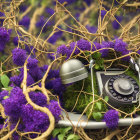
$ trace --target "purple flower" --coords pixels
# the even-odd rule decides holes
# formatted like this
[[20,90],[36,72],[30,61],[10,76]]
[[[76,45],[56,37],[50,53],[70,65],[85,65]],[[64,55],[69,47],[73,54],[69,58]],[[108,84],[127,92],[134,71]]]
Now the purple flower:
[[19,118],[21,115],[21,105],[26,103],[26,101],[22,91],[19,87],[16,87],[12,89],[11,92],[10,97],[2,101],[3,107],[4,105],[6,115],[10,116],[10,120],[13,122],[16,122]]
[[41,106],[45,106],[47,102],[46,97],[43,93],[39,92],[30,92],[29,95],[32,101],[38,105]]
[[23,122],[24,123],[26,124],[26,122],[32,122],[33,120],[32,116],[34,112],[34,111],[33,107],[29,104],[25,105],[26,104],[22,105],[21,110],[22,114],[21,115]]
[[26,100],[24,95],[22,89],[18,87],[14,87],[11,91],[10,96],[11,100],[13,97],[13,99],[17,99],[19,102],[19,104],[25,104],[26,102]]
[[92,0],[84,0],[87,4],[89,6],[91,4]]
[[[92,44],[92,51],[95,51],[101,48],[101,44],[96,42],[95,41],[93,46]],[[95,46],[94,47],[94,45],[95,45]],[[96,48],[95,49],[95,47],[96,47]]]
[[55,78],[59,78],[59,70],[53,70],[53,77]]
[[[115,16],[116,20],[115,19],[112,23],[113,28],[117,30],[118,29],[120,28],[120,24],[119,24],[122,20],[122,16]],[[119,23],[118,24],[118,22],[119,22]]]
[[[4,25],[3,24],[4,19],[0,19],[0,26]],[[0,17],[5,17],[5,14],[2,12],[0,12]]]
[[86,25],[87,30],[91,33],[96,33],[97,29],[97,27],[88,25]]
[[137,53],[140,54],[140,50],[138,50]]
[[33,69],[37,67],[38,65],[38,60],[34,58],[29,57],[27,61],[28,61],[27,67],[30,69]]
[[58,47],[57,50],[57,54],[62,54],[64,56],[66,53],[67,55],[68,48],[64,45],[62,45]]
[[[23,93],[22,89],[21,89],[18,87],[14,87],[11,91],[9,98],[6,99],[2,101],[5,111],[5,113],[10,119],[11,126],[10,128],[11,130],[14,129],[19,119],[21,120],[18,126],[18,130],[24,132],[31,132],[36,131],[34,132],[39,132],[43,133],[44,132],[48,129],[49,125],[49,119],[48,115],[40,111],[34,110],[32,106],[29,104],[27,104],[27,102]],[[57,101],[51,100],[49,106],[46,101],[46,96],[40,92],[30,92],[29,95],[32,101],[38,105],[45,107],[47,107],[52,113],[53,114],[56,121],[55,120],[56,124],[60,119],[61,109]],[[14,139],[18,139],[18,135],[17,133],[13,133],[13,135],[12,135]],[[37,137],[37,135],[31,135],[32,139],[33,138]],[[4,91],[2,92],[6,92],[8,91]]]
[[55,58],[54,54],[55,56],[55,53],[48,53],[47,57],[51,60],[54,60]]
[[28,28],[30,24],[30,17],[28,16],[24,16],[20,22],[19,20],[19,25],[23,25],[24,27],[28,29]]
[[2,42],[0,44],[0,52],[2,52],[5,48],[5,44],[6,43]]
[[104,49],[100,51],[102,55],[102,57],[107,57],[108,53],[109,53],[109,49],[107,49],[111,47],[110,46],[109,42],[107,42],[103,41],[101,47],[101,49]]
[[26,52],[25,50],[18,48],[16,48],[12,50],[13,58],[14,65],[15,64],[19,66],[23,66],[25,61],[27,57]]
[[[48,26],[51,26],[53,24],[53,21],[50,21],[51,20],[47,21],[48,20],[48,18],[46,18],[44,16],[40,16],[40,18],[39,21],[36,23],[36,27],[41,28],[43,27],[43,32],[46,32],[47,31]],[[44,25],[46,23],[45,27]],[[47,22],[47,23],[46,22]],[[43,26],[44,26],[44,27]]]
[[8,42],[10,38],[10,35],[7,29],[6,31],[6,28],[0,27],[0,51],[3,51],[5,48],[6,43]]
[[104,114],[104,120],[106,123],[107,127],[111,129],[115,129],[118,125],[119,117],[119,115],[118,111],[112,109],[108,111]]
[[46,72],[48,68],[48,65],[44,65],[43,67],[40,67],[40,69],[42,72]]
[[[21,83],[22,83],[24,74],[23,69],[23,68],[20,69],[21,73],[17,76],[14,76],[10,78],[10,82],[11,80],[15,85],[20,87]],[[29,73],[28,71],[27,76],[27,86],[29,86],[33,84],[34,84],[35,81],[34,80],[30,74]]]
[[[127,57],[122,58],[122,60],[127,61],[129,62],[130,58],[130,56],[125,56]],[[123,50],[122,55],[126,55],[130,53],[129,52],[128,50],[125,51],[124,52]]]
[[48,129],[49,123],[49,119],[47,115],[47,114],[44,113],[39,111],[35,111],[33,116],[34,126],[34,131],[39,132],[41,131],[42,133]]
[[53,89],[55,93],[59,94],[59,92],[61,92],[65,91],[65,87],[62,83],[61,79],[59,78],[55,78],[57,79],[52,80],[53,84]]
[[[70,56],[74,49],[76,50],[74,52],[75,55],[79,54],[80,53],[80,50],[77,47],[75,42],[70,43],[70,48],[67,54],[68,54],[68,56]],[[76,48],[76,49],[75,48]]]
[[[76,13],[75,16],[76,20],[78,20],[79,22],[80,13]],[[69,28],[69,30],[70,30],[70,29]]]
[[53,15],[55,11],[51,8],[48,7],[44,10],[46,10],[46,13],[50,14],[48,15]]
[[36,49],[32,46],[29,46],[25,44],[25,50],[30,54],[32,50],[32,52],[35,56]]
[[5,29],[7,28],[1,27],[0,30],[0,41],[7,42],[8,42],[10,38],[10,34],[9,34],[8,30]]
[[20,12],[24,12],[27,8],[27,6],[25,5],[20,5],[19,9],[20,7]]
[[0,103],[2,101],[4,97],[9,95],[8,91],[4,90],[5,91],[0,92]]
[[16,37],[14,37],[13,40],[14,45],[17,46],[18,44],[18,40],[19,42],[18,36]]
[[101,10],[101,18],[103,19],[106,14],[106,11],[105,10]]
[[[29,86],[35,83],[34,77],[32,77],[31,73],[30,75],[30,70],[32,69],[30,69],[27,74],[27,86]],[[24,73],[24,69],[22,68],[21,67],[20,72],[21,72],[18,77],[19,77],[21,82],[23,81]],[[36,75],[37,76],[40,74]],[[33,70],[34,70],[34,69],[33,68]],[[34,74],[34,73],[33,72],[33,74]]]
[[81,39],[77,41],[77,45],[81,50],[85,51],[86,50],[90,51],[91,49],[91,43],[86,40],[82,39]]
[[51,81],[47,82],[46,81],[45,88],[48,89],[53,89],[53,82]]
[[126,51],[127,44],[126,43],[121,40],[123,39],[116,39],[114,47],[115,51],[120,52],[122,53]]
[[109,45],[110,48],[114,48],[115,44],[114,42],[110,41],[109,42],[108,41]]
[[59,31],[55,33],[54,32],[53,36],[50,37],[48,41],[49,43],[54,44],[55,44],[56,41],[62,36],[63,32],[61,31]]
[[[29,105],[24,105],[23,104],[22,109],[21,113],[22,112],[21,116],[23,120],[24,125],[25,123],[25,127],[24,131],[27,132],[32,131],[41,132],[39,131],[43,132],[47,129],[49,125],[49,121],[48,117],[45,113],[38,111],[34,110],[32,106],[28,104]],[[58,107],[58,102],[54,101],[51,101],[49,105],[49,106],[47,105],[45,105],[49,107],[49,109],[52,113],[57,121],[61,118],[59,117],[61,112],[60,110],[61,110],[59,106]]]
[[58,102],[53,100],[52,101],[51,100],[48,108],[51,112],[55,118],[56,122],[56,123],[60,120],[61,108],[59,106]]
[[16,86],[20,87],[21,81],[22,83],[21,77],[17,76],[12,76],[14,77],[10,77],[10,81],[12,81]]
[[43,27],[43,26],[45,23],[45,17],[44,16],[40,16],[40,18],[38,22],[36,23],[36,27]]
[[38,80],[42,79],[43,74],[40,68],[38,66],[34,68],[30,68],[29,70],[29,74],[33,77],[34,81],[38,81]]

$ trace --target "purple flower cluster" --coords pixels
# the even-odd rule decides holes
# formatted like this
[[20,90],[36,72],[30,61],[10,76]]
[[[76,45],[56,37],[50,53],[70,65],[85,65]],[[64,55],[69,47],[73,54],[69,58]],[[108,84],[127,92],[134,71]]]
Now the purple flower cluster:
[[28,29],[30,24],[30,17],[28,16],[24,16],[20,22],[19,20],[19,25],[23,25],[24,27]]
[[[78,42],[77,40],[77,47],[75,42],[70,43],[70,47],[69,48],[64,45],[59,46],[57,49],[57,54],[60,55],[58,54],[67,55],[67,58],[69,58],[72,52],[73,52],[73,50],[75,55],[81,52],[80,51],[80,50],[85,51],[90,51],[91,49],[91,43],[86,40],[82,39],[81,38]],[[74,50],[75,48],[75,52]]]
[[140,50],[138,50],[137,53],[140,54]]
[[46,10],[46,13],[50,14],[48,15],[53,15],[55,11],[51,8],[48,7],[44,10]]
[[68,49],[65,45],[60,45],[62,46],[57,47],[57,54],[62,54],[64,56],[66,53],[67,55]]
[[[43,67],[39,67],[38,64],[38,60],[34,58],[30,57],[29,57],[27,61],[28,62],[27,65],[28,70],[27,75],[27,86],[29,86],[33,84],[41,79],[47,70],[48,69],[48,65],[44,65]],[[46,82],[46,88],[48,89],[52,89],[54,93],[54,94],[58,94],[58,95],[63,93],[65,89],[64,85],[62,83],[60,78],[59,77],[59,70],[50,70],[47,77]],[[24,63],[27,58],[25,50],[19,48],[15,48],[12,52],[13,52],[13,62],[18,65],[21,66],[23,66]],[[22,82],[24,73],[22,72],[24,71],[22,67],[20,70],[20,74],[12,77],[11,76],[10,81],[15,85],[19,87],[21,87],[20,86]],[[59,52],[63,53],[64,49],[60,47]],[[40,84],[39,85],[40,87]]]
[[18,44],[18,40],[19,42],[18,36],[17,36],[13,38],[13,42],[16,47]]
[[[69,53],[68,51],[67,54],[69,57],[73,51],[74,51],[75,56],[76,55],[80,53],[80,51],[77,47],[75,42],[71,42],[73,43],[70,43]],[[75,51],[73,50],[75,49]]]
[[101,45],[101,48],[99,49],[104,49],[100,51],[102,55],[102,57],[107,57],[109,52],[109,48],[112,48],[112,42],[107,42],[103,41]]
[[55,58],[54,54],[55,56],[55,53],[48,53],[47,57],[51,60],[54,60]]
[[49,43],[54,44],[55,44],[55,43],[58,39],[62,37],[63,33],[62,31],[58,31],[52,35],[48,40]]
[[4,97],[9,95],[8,91],[4,90],[5,91],[0,92],[0,103],[2,101]]
[[[51,26],[53,24],[53,21],[49,21],[47,22],[48,18],[45,18],[44,16],[40,16],[40,18],[39,21],[36,23],[36,27],[42,29],[42,27],[43,27],[43,32],[46,32],[49,26]],[[44,24],[47,22],[47,24],[44,26]],[[44,26],[44,27],[43,26]]]
[[[56,52],[58,56],[61,54],[64,56],[64,55],[68,56],[65,58],[68,59],[71,55],[73,51],[73,54],[76,55],[80,53],[80,50],[85,51],[95,51],[101,49],[103,50],[100,50],[101,56],[102,58],[103,56],[103,58],[108,56],[109,50],[111,50],[110,48],[114,49],[117,52],[122,53],[120,54],[125,55],[129,54],[129,50],[127,50],[127,45],[128,47],[127,43],[125,43],[122,39],[118,39],[118,38],[114,41],[103,41],[101,44],[96,42],[92,42],[94,43],[92,44],[86,40],[82,39],[78,40],[77,43],[75,42],[70,43],[69,47],[67,47],[64,45],[62,45],[57,48],[57,52]],[[122,58],[122,60],[127,61],[129,61],[130,57],[129,56],[125,56],[127,57]]]
[[25,44],[25,49],[29,55],[31,52],[35,55],[36,50],[33,46],[29,46]]
[[105,10],[101,10],[101,18],[103,19],[106,14],[106,11]]
[[126,50],[127,44],[120,39],[116,39],[115,42],[114,49],[119,52],[124,53],[127,49]]
[[96,33],[97,29],[97,27],[88,25],[86,25],[86,29],[91,33]]
[[18,7],[20,8],[20,12],[24,12],[27,8],[27,6],[26,5],[22,5],[22,4]]
[[91,50],[91,46],[90,42],[86,41],[88,40],[80,39],[81,40],[77,41],[77,46],[83,51],[87,51],[85,50],[90,51]]
[[38,65],[38,60],[34,58],[29,57],[27,61],[28,62],[27,67],[29,69],[33,69],[37,67]]
[[[28,132],[32,131],[31,132],[35,131],[36,132],[44,132],[48,127],[50,122],[48,116],[44,113],[33,109],[33,108],[31,105],[27,104],[27,102],[23,93],[22,89],[21,89],[18,87],[14,87],[11,91],[9,98],[6,99],[2,101],[2,103],[4,107],[6,115],[10,117],[11,124],[11,128],[12,130],[15,126],[20,117],[21,122],[18,128],[21,131]],[[32,101],[38,105],[44,107],[46,107],[51,111],[55,118],[56,122],[57,123],[60,119],[61,110],[57,101],[52,100],[49,105],[47,103],[46,96],[40,92],[30,92],[29,95]]]
[[[24,77],[23,72],[23,68],[20,69],[20,74],[18,76],[14,76],[10,78],[10,81],[14,83],[15,85],[20,87],[21,84],[23,80],[23,75]],[[35,82],[32,76],[28,73],[27,76],[27,86],[30,86],[31,85]]]
[[14,65],[15,64],[19,66],[25,65],[24,64],[24,63],[27,58],[26,51],[22,49],[18,48],[16,48],[12,50],[13,58]]
[[[4,25],[3,24],[4,19],[0,19],[0,26]],[[5,17],[5,14],[2,12],[0,12],[0,17]]]
[[62,83],[61,79],[59,78],[54,78],[56,79],[52,80],[52,83],[54,92],[59,94],[61,92],[65,91],[65,88],[63,84]]
[[51,100],[48,108],[51,112],[53,115],[54,117],[55,115],[55,120],[57,123],[60,119],[61,110],[58,104],[58,102],[57,102],[53,100],[52,101]]
[[116,20],[115,19],[112,23],[113,28],[117,30],[118,29],[120,28],[120,24],[119,24],[122,20],[122,16],[115,16]]
[[40,106],[45,106],[46,104],[46,96],[40,92],[30,92],[29,95],[33,102]]
[[93,46],[92,44],[92,51],[97,51],[95,50],[101,49],[101,44],[96,42],[95,41]]
[[10,37],[10,34],[7,29],[6,31],[6,28],[0,27],[0,52],[4,50],[5,48],[6,43],[9,41]]
[[86,5],[90,5],[92,1],[93,0],[83,0],[88,4]]
[[21,106],[26,103],[26,101],[23,94],[21,89],[17,87],[15,89],[14,87],[12,91],[11,92],[10,97],[2,101],[3,107],[4,105],[5,112],[7,116],[11,116],[10,117],[11,122],[15,122],[19,119],[21,112]]
[[118,126],[119,117],[119,115],[118,111],[112,109],[108,111],[104,114],[104,121],[105,121],[107,126],[109,127],[107,128],[114,129]]

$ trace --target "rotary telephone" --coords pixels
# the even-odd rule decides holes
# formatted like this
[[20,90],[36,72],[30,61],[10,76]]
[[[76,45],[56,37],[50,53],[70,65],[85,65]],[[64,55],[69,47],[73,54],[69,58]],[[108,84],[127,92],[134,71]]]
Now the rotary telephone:
[[[97,81],[98,83],[99,91],[101,94],[101,96],[108,96],[109,98],[109,102],[112,106],[117,107],[119,107],[123,105],[129,105],[135,103],[137,103],[138,99],[140,102],[140,96],[139,98],[140,92],[140,88],[136,80],[129,76],[125,74],[124,75],[124,71],[119,69],[111,69],[111,70],[104,72],[106,71],[100,71],[96,72]],[[130,61],[130,66],[135,70],[138,72],[139,79],[140,81],[140,57],[135,63],[134,59],[131,58]]]

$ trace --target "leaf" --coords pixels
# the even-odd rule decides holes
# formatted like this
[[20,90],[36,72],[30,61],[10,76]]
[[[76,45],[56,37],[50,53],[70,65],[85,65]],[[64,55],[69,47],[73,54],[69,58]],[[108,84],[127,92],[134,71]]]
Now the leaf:
[[93,117],[96,121],[100,121],[102,118],[102,114],[99,112],[93,112]]
[[63,129],[61,133],[67,135],[65,134],[69,132],[67,131],[69,131],[73,128],[71,127],[66,127],[68,128],[63,128]]
[[52,133],[53,137],[55,137],[60,133],[60,129],[56,128],[55,128]]
[[4,96],[3,98],[4,100],[10,97],[8,96]]
[[95,64],[94,68],[97,70],[100,68],[98,64]]
[[4,90],[10,91],[14,88],[12,87],[8,86],[10,87],[4,88],[1,89]]
[[99,52],[97,52],[93,54],[93,58],[96,59],[102,58],[101,57],[101,53]]
[[70,134],[67,138],[67,140],[79,140],[81,138],[79,136],[74,134]]
[[58,140],[64,140],[64,136],[66,135],[63,134],[59,134],[58,136]]
[[108,96],[105,96],[104,100],[107,102],[108,102],[109,98]]
[[4,75],[1,76],[1,82],[4,87],[7,88],[10,81],[9,77],[8,76],[4,74]]
[[96,103],[98,110],[101,110],[102,108],[102,104],[100,102],[96,102]]

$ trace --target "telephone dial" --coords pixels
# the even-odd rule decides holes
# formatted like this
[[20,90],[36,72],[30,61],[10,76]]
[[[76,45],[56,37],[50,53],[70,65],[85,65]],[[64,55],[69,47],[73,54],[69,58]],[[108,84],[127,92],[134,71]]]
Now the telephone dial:
[[136,81],[131,77],[125,74],[123,74],[123,71],[115,70],[110,70],[112,71],[108,71],[104,72],[105,71],[96,72],[97,79],[99,90],[100,93],[104,96],[108,96],[109,98],[109,103],[114,106],[117,107],[121,106],[122,105],[126,105],[134,103],[137,103],[139,91],[139,87]]

